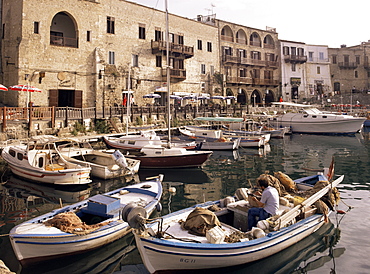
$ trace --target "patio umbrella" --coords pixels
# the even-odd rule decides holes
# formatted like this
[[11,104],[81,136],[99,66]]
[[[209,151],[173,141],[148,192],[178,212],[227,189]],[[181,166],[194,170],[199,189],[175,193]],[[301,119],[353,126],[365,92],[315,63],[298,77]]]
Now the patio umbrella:
[[5,86],[0,84],[0,91],[8,91],[8,88]]
[[204,96],[198,96],[197,99],[200,100],[210,99],[210,97]]
[[225,97],[217,95],[209,97],[212,99],[217,99],[224,100],[225,98]]
[[150,94],[147,94],[142,97],[144,98],[161,98],[161,95],[157,94],[152,94],[154,93]]
[[27,85],[13,85],[15,86],[10,86],[9,89],[15,91],[20,91],[37,92],[41,92],[41,90],[35,87]]
[[184,96],[183,99],[188,100],[195,100],[198,98],[194,96],[189,96],[191,95],[187,96]]
[[180,100],[184,99],[180,96],[174,95],[170,95],[170,99]]
[[225,99],[229,99],[236,100],[236,97],[234,96],[226,96]]

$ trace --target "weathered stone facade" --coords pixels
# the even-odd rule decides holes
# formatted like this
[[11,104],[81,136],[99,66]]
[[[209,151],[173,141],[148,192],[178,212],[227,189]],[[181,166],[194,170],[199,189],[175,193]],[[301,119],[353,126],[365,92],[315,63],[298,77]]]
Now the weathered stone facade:
[[[117,0],[105,1],[82,0],[78,1],[72,0],[63,1],[49,0],[30,1],[14,0],[4,0],[3,7],[4,38],[2,42],[2,76],[1,83],[7,86],[18,84],[29,84],[41,89],[42,93],[32,93],[30,99],[25,92],[4,92],[1,100],[6,105],[25,106],[29,100],[40,106],[50,106],[101,107],[115,104],[120,105],[123,99],[122,92],[128,88],[128,78],[137,104],[153,103],[153,99],[142,99],[143,94],[155,92],[157,88],[165,86],[166,80],[165,76],[166,60],[165,50],[156,47],[153,41],[164,41],[166,25],[164,12],[130,2]],[[169,21],[170,42],[172,46],[170,50],[171,92],[213,92],[211,71],[219,71],[218,34],[218,27],[170,14]],[[212,44],[213,51],[196,48],[198,41]],[[189,52],[183,53],[175,47],[186,48]]]
[[370,67],[369,63],[370,49],[370,41],[366,42],[363,42],[359,45],[348,47],[344,45],[340,48],[329,48],[330,66],[332,77],[333,90],[338,94],[349,94],[353,89],[355,93],[367,93],[370,89]]

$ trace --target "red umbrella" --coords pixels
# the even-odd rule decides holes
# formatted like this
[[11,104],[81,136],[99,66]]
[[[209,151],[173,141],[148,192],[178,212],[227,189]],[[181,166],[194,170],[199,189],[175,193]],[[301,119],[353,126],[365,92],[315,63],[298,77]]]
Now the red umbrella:
[[27,85],[16,85],[12,86],[9,86],[10,90],[16,91],[20,91],[37,92],[41,92],[41,90],[35,87]]
[[0,91],[8,91],[8,88],[5,86],[0,84]]

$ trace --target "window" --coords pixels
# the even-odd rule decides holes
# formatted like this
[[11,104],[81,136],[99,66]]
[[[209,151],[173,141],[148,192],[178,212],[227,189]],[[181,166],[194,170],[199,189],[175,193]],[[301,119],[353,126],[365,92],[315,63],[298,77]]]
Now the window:
[[176,40],[178,40],[178,44],[183,45],[184,43],[184,39],[183,35],[178,35],[178,39]]
[[360,64],[360,56],[356,56],[356,64]]
[[3,24],[2,27],[2,39],[6,38],[5,37],[5,24]]
[[107,20],[107,33],[114,34],[115,32],[115,18],[113,17],[109,17],[108,15]]
[[132,57],[132,66],[134,67],[138,67],[138,55],[133,54]]
[[206,68],[205,64],[201,64],[201,74],[205,74],[206,72]]
[[304,56],[304,49],[302,48],[297,48],[298,52],[297,50],[298,56]]
[[336,55],[332,55],[332,64],[337,64],[337,56]]
[[207,50],[208,52],[212,52],[212,43],[211,42],[207,42]]
[[35,34],[39,34],[39,22],[34,22],[34,32]]
[[89,43],[91,40],[91,31],[87,31],[87,35],[86,38]]
[[232,56],[232,48],[230,47],[224,47],[224,54],[227,55]]
[[213,77],[214,73],[214,66],[211,65],[210,68],[210,73]]
[[18,152],[17,155],[17,159],[19,160],[23,160],[23,154],[22,154]]
[[320,74],[321,72],[320,66],[318,66],[317,69],[317,74]]
[[158,55],[156,57],[156,67],[162,67],[162,56]]
[[145,25],[141,24],[139,24],[139,39],[145,39]]
[[160,29],[156,29],[155,32],[155,41],[161,41],[162,39],[162,33]]
[[319,52],[319,60],[324,60],[324,53],[323,52]]
[[198,46],[198,50],[202,50],[202,40],[198,40],[197,44]]
[[109,64],[114,65],[115,63],[115,52],[111,51],[109,51]]
[[245,58],[247,53],[246,54],[246,50],[242,49],[239,49],[238,52],[240,58]]
[[239,70],[239,77],[247,77],[247,69],[243,68]]
[[313,56],[314,52],[309,52],[309,61],[313,61]]
[[292,63],[291,66],[292,71],[295,72],[296,70],[296,63]]
[[354,71],[354,74],[355,78],[358,78],[358,71]]
[[291,55],[296,55],[296,47],[291,47]]
[[289,47],[285,46],[283,48],[283,55],[289,55]]
[[251,54],[251,59],[257,60],[261,60],[261,53],[257,51],[252,51]]

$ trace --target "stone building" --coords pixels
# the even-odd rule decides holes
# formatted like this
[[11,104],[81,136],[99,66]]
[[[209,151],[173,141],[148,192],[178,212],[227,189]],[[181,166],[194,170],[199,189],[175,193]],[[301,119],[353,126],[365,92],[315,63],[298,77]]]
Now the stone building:
[[282,96],[284,101],[305,102],[315,101],[319,100],[320,101],[329,96],[332,91],[330,68],[328,54],[328,47],[319,45],[309,45],[299,42],[280,40],[281,46],[282,66]]
[[336,94],[350,94],[352,90],[355,93],[366,93],[370,88],[370,67],[369,63],[370,49],[370,41],[366,42],[363,42],[359,45],[348,47],[343,45],[339,48],[329,48],[329,52],[332,84]]
[[278,36],[275,29],[271,28],[264,30],[257,29],[219,20],[217,20],[220,34],[220,46],[221,72],[224,77],[224,95],[232,95],[237,97],[237,102],[242,104],[263,105],[267,104],[278,99],[281,93],[280,88],[280,61],[279,57],[280,51]]
[[[64,1],[48,0],[29,1],[17,0],[3,0],[1,8],[2,24],[1,57],[1,84],[8,86],[19,84],[26,84],[40,88],[42,93],[13,92],[9,91],[1,93],[0,101],[7,105],[24,106],[31,100],[36,105],[47,106],[96,107],[100,109],[105,106],[121,105],[129,87],[133,92],[136,104],[154,103],[153,99],[143,99],[144,94],[166,92],[166,45],[165,41],[166,19],[165,12],[122,0],[103,1],[99,0],[68,0]],[[171,82],[171,92],[212,93],[214,89],[213,72],[219,71],[218,32],[217,26],[169,14],[169,55]],[[157,102],[163,104],[166,98],[163,97]]]

